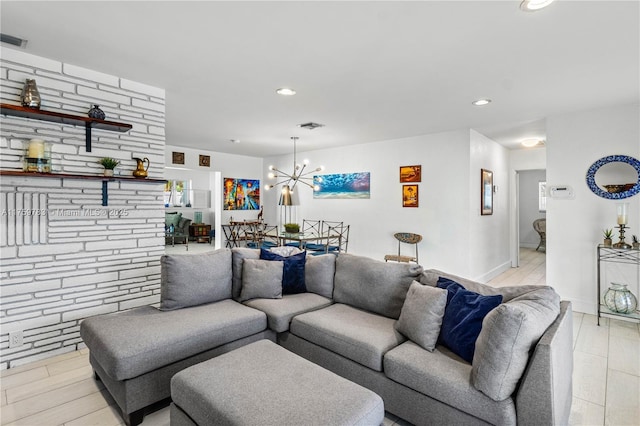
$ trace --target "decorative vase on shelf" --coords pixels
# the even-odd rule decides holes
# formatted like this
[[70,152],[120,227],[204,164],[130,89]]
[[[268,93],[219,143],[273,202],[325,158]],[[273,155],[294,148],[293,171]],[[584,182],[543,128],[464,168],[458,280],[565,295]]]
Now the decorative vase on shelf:
[[94,105],[88,112],[88,116],[91,118],[97,119],[104,120],[106,116],[104,112],[99,107],[99,105],[95,104]]
[[607,308],[614,312],[626,314],[633,313],[637,307],[637,299],[627,288],[626,284],[611,283],[611,285],[604,295],[604,301]]
[[35,79],[27,79],[23,87],[21,94],[21,102],[22,106],[32,108],[39,109],[41,105],[41,99],[36,83]]

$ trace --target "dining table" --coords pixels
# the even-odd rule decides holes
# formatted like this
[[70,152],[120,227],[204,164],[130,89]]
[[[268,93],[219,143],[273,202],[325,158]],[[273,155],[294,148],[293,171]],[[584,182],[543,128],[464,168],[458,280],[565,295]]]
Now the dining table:
[[328,242],[331,240],[340,241],[341,236],[338,234],[311,232],[302,232],[294,233],[280,232],[278,236],[281,245],[285,245],[287,241],[299,242],[301,249],[306,249],[307,242],[326,242],[324,245],[325,254],[329,250],[329,246]]

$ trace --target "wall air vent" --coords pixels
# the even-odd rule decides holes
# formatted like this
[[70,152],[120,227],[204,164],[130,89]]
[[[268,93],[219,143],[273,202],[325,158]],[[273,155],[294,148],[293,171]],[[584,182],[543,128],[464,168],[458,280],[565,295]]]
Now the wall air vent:
[[322,124],[312,122],[308,122],[308,123],[299,124],[298,127],[303,128],[310,130],[312,130],[319,127],[324,127],[324,125]]
[[25,48],[28,41],[17,37],[6,34],[0,33],[0,42],[10,44],[18,47]]

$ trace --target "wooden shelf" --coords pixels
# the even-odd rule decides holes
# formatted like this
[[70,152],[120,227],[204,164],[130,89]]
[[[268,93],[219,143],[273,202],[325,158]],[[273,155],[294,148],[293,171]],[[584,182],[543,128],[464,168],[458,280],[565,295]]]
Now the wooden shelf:
[[117,176],[109,177],[101,175],[86,175],[74,174],[26,172],[15,170],[0,170],[0,176],[32,177],[37,178],[49,178],[70,179],[93,180],[98,180],[102,181],[102,206],[108,206],[108,181],[126,181],[140,183],[146,183],[153,184],[166,183],[166,180],[162,179],[137,178],[133,177]]
[[83,116],[31,108],[3,103],[0,106],[0,113],[9,116],[13,116],[52,122],[85,127],[86,139],[86,151],[91,153],[91,129],[94,128],[104,130],[119,132],[126,132],[132,128],[131,124],[117,122],[97,119]]

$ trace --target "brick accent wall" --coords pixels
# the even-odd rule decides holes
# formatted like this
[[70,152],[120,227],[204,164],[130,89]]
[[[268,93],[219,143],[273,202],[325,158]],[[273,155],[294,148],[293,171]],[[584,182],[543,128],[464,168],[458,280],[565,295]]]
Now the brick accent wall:
[[[159,302],[160,284],[159,258],[164,252],[164,227],[163,184],[128,181],[108,182],[109,206],[102,207],[102,180],[2,176],[0,183],[0,368],[4,369],[84,347],[78,331],[80,322],[87,317]],[[35,78],[42,100],[41,109],[85,115],[93,104],[99,104],[109,120],[133,124],[131,131],[121,133],[93,129],[92,152],[85,152],[85,129],[81,127],[0,115],[0,168],[4,170],[22,170],[23,141],[38,137],[52,143],[52,172],[100,176],[103,169],[97,162],[100,157],[109,156],[121,160],[115,175],[130,176],[136,165],[132,157],[146,157],[150,159],[149,178],[162,179],[164,171],[165,90],[4,47],[0,61],[1,102],[20,105],[20,94],[26,78]],[[23,344],[9,349],[9,335],[13,332],[23,332]]]

